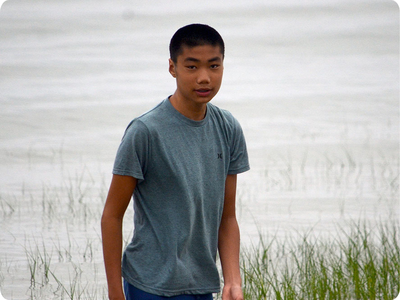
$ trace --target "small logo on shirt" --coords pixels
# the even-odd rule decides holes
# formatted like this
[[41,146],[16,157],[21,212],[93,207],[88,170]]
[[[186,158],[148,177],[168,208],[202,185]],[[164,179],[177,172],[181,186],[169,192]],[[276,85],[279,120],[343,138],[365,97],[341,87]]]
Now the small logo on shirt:
[[217,153],[217,157],[218,159],[222,159],[223,157],[222,158],[222,153]]

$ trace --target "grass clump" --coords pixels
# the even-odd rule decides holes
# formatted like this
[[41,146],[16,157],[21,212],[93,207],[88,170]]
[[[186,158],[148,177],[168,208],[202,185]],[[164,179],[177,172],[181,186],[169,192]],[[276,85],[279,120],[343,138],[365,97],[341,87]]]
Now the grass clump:
[[370,300],[379,299],[394,300],[399,293],[400,289],[400,253],[398,224],[382,223],[373,229],[369,229],[365,224],[357,223],[347,232],[340,228],[336,237],[326,238],[317,238],[307,234],[296,239],[288,238],[282,242],[272,237],[268,245],[262,237],[258,246],[243,251],[241,263],[243,278],[245,299],[286,299],[307,299],[366,299]]

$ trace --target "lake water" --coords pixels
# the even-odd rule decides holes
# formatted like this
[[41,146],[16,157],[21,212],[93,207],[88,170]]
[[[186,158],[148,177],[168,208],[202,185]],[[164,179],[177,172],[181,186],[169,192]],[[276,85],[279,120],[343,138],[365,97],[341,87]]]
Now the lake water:
[[[227,49],[223,85],[214,103],[231,111],[241,123],[246,136],[252,170],[239,176],[238,197],[238,214],[244,247],[257,242],[260,233],[280,237],[312,230],[318,236],[327,236],[337,232],[337,226],[351,226],[351,221],[367,220],[373,230],[377,221],[399,218],[399,10],[396,2],[374,0],[230,1],[229,6],[222,0],[179,1],[8,0],[3,4],[0,13],[0,288],[6,299],[61,299],[64,284],[70,292],[76,286],[83,299],[101,299],[105,293],[105,279],[102,262],[99,220],[110,179],[114,156],[125,128],[129,121],[157,104],[174,91],[175,82],[168,72],[168,42],[178,27],[195,22],[206,23],[216,28],[225,39]],[[132,212],[130,208],[125,219],[124,230],[127,241],[132,228]],[[45,275],[46,264],[52,273]]]

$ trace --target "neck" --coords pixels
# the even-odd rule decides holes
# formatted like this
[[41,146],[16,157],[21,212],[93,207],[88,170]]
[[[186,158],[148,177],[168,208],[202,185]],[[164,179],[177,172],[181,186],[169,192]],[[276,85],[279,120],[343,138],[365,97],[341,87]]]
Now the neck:
[[204,119],[206,114],[207,108],[207,103],[188,103],[184,101],[181,100],[176,93],[169,98],[172,105],[176,110],[186,117],[195,121],[200,121]]

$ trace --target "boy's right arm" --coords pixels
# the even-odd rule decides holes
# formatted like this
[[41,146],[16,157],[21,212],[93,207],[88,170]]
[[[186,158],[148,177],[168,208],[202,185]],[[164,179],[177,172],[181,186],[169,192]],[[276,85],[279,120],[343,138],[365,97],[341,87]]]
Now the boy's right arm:
[[125,299],[122,286],[121,267],[122,241],[122,231],[123,217],[128,206],[138,180],[129,176],[113,175],[113,176],[101,220],[103,252],[106,273],[108,288],[109,300],[121,300]]

